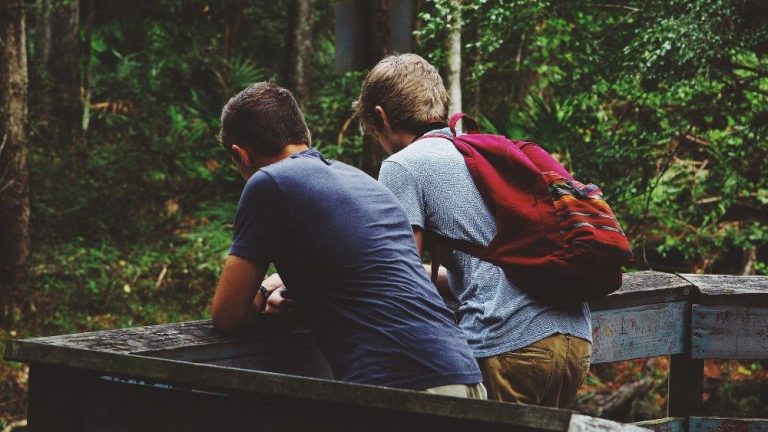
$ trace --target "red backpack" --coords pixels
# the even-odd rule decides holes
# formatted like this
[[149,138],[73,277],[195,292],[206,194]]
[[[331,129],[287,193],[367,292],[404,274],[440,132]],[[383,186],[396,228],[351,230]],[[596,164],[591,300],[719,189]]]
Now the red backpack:
[[[478,190],[495,216],[497,234],[487,247],[465,241],[441,237],[439,243],[448,245],[501,267],[511,281],[534,296],[549,302],[579,302],[600,298],[620,288],[622,280],[621,267],[633,261],[633,255],[629,242],[610,208],[602,198],[602,191],[594,184],[585,185],[575,180],[567,170],[542,148],[531,142],[513,141],[501,135],[481,134],[476,120],[457,112],[450,119],[451,137],[441,134],[428,134],[423,137],[438,137],[451,140],[463,157]],[[455,126],[461,118],[468,133],[457,136]],[[440,252],[433,254],[433,270],[438,269]]]

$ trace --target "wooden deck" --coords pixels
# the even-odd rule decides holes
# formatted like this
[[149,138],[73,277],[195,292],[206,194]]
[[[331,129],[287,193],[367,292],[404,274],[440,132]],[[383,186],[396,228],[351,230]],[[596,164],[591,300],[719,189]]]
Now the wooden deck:
[[593,363],[666,355],[671,355],[668,418],[630,426],[579,415],[572,411],[497,402],[465,400],[410,391],[334,382],[327,365],[308,331],[288,331],[272,325],[245,337],[220,337],[208,321],[201,321],[9,341],[4,359],[30,363],[29,423],[31,430],[241,430],[311,430],[418,431],[516,430],[545,431],[636,429],[640,426],[659,431],[768,431],[768,420],[701,418],[703,359],[768,359],[768,277],[678,275],[654,272],[626,273],[622,290],[593,305]]

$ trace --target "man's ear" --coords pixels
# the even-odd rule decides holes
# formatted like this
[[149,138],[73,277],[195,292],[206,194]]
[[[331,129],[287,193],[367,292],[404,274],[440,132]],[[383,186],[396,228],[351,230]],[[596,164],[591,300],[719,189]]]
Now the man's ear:
[[391,129],[390,123],[387,114],[381,106],[377,105],[374,109],[378,116],[381,118],[383,126],[387,129]]
[[236,145],[231,145],[231,149],[236,156],[243,165],[250,168],[252,164],[249,152],[246,148]]

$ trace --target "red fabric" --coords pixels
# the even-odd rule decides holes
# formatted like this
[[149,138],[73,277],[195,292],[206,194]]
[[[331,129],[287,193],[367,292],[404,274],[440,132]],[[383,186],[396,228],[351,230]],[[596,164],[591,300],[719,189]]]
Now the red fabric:
[[511,140],[502,136],[479,133],[476,121],[462,114],[455,114],[451,119],[451,130],[455,133],[456,122],[463,117],[465,127],[470,133],[458,136],[428,135],[450,139],[463,157],[478,189],[495,216],[498,234],[487,247],[451,239],[444,240],[456,248],[502,267],[510,279],[524,289],[549,301],[585,301],[603,296],[621,287],[621,266],[632,261],[631,247],[608,205],[603,201],[600,189],[593,185],[584,185],[574,180],[571,174],[549,154],[534,143]]

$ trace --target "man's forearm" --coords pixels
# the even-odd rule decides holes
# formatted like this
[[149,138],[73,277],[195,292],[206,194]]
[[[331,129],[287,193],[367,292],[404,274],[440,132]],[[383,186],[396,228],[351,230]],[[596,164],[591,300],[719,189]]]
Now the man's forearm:
[[235,332],[253,323],[257,320],[260,308],[265,300],[256,292],[264,276],[264,268],[240,257],[230,255],[225,264],[214,296],[211,314],[214,326],[219,331],[223,333]]
[[[437,280],[433,281],[439,293],[444,297],[450,298],[454,296],[451,290],[450,285],[448,280],[448,276],[447,269],[441,266],[438,268]],[[423,264],[424,269],[431,278],[432,274],[432,264]]]

